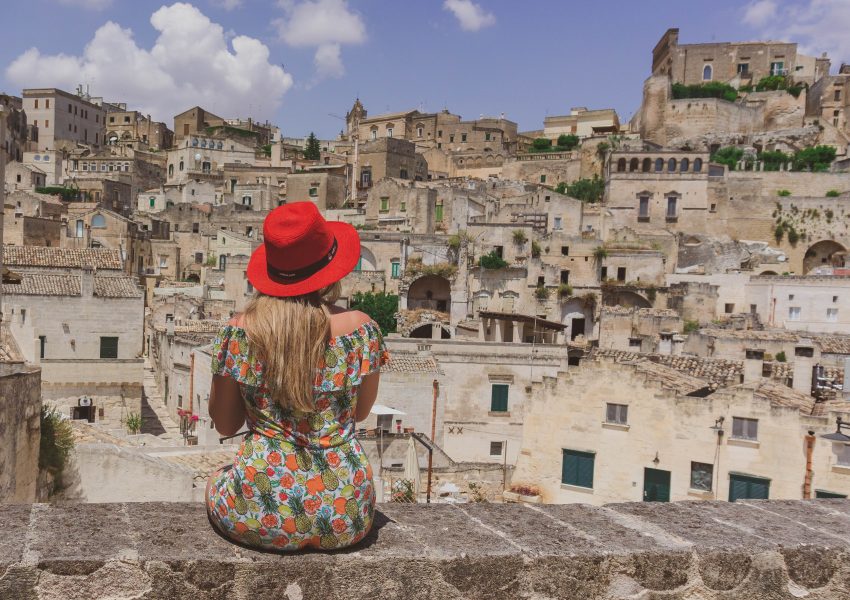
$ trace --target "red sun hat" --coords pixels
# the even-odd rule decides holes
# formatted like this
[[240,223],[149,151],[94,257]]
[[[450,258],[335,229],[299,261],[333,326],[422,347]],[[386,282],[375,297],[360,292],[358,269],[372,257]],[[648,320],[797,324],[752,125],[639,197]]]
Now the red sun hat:
[[283,205],[271,211],[265,219],[263,229],[264,243],[253,252],[247,267],[247,277],[255,289],[266,295],[280,297],[290,297],[304,295],[324,288],[340,280],[354,269],[360,259],[360,238],[354,227],[344,222],[326,221],[313,202],[298,202]]

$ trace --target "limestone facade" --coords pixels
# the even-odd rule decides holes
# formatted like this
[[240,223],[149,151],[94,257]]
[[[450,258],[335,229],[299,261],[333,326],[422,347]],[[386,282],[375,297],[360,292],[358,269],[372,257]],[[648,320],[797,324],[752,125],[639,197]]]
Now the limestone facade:
[[23,89],[23,107],[29,121],[38,131],[38,139],[37,150],[45,150],[74,149],[78,143],[97,147],[104,144],[105,120],[105,110],[92,102],[84,95],[77,95],[53,88]]

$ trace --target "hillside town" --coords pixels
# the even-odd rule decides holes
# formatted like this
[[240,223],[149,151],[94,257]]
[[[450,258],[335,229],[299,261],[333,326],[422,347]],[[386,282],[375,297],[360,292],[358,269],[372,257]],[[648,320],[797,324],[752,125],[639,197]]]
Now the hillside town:
[[[312,201],[327,220],[351,223],[361,235],[360,262],[342,282],[341,306],[362,309],[380,324],[390,353],[374,410],[357,428],[374,470],[379,501],[571,503],[602,504],[646,501],[845,498],[850,494],[850,194],[850,64],[834,65],[827,54],[807,56],[793,41],[679,43],[679,30],[671,27],[646,54],[642,103],[628,122],[609,106],[566,106],[525,132],[507,114],[467,116],[399,107],[383,113],[353,97],[342,106],[344,129],[332,140],[241,114],[215,115],[204,106],[175,106],[172,122],[157,122],[124,99],[96,97],[88,87],[23,89],[0,95],[0,239],[0,431],[0,499],[17,502],[201,501],[208,474],[232,461],[241,437],[221,438],[208,411],[213,341],[221,326],[243,310],[255,293],[245,274],[249,256],[263,241],[263,221],[270,210],[289,202]],[[39,454],[45,429],[63,432],[50,458]]]

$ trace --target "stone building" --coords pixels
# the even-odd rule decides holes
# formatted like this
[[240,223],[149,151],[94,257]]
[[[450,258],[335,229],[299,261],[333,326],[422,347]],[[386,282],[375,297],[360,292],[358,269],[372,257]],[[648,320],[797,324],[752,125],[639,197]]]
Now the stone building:
[[4,134],[0,141],[0,145],[7,161],[22,161],[24,152],[28,150],[29,142],[36,142],[38,130],[30,126],[27,121],[27,115],[23,108],[23,100],[18,97],[0,94],[0,105],[3,109],[3,117],[6,121],[3,128]]
[[359,148],[359,155],[356,171],[354,175],[358,190],[358,200],[367,194],[370,187],[386,177],[415,181],[423,181],[428,179],[428,165],[424,158],[416,152],[415,144],[402,138],[385,137],[361,144]]
[[545,116],[542,136],[555,142],[560,135],[575,135],[582,139],[593,136],[615,134],[620,130],[620,124],[615,109],[595,109],[589,110],[584,107],[571,108],[568,115]]
[[44,187],[46,183],[47,174],[38,167],[20,162],[12,162],[6,165],[6,176],[5,185],[9,191],[22,190],[35,190],[35,188]]
[[329,171],[322,172],[317,170],[304,173],[294,173],[287,175],[285,180],[286,192],[285,197],[287,202],[310,201],[316,204],[321,211],[342,207],[346,200],[346,179],[344,173]]
[[728,500],[751,498],[790,499],[845,496],[850,492],[850,477],[843,445],[820,439],[816,435],[832,432],[837,408],[816,404],[811,396],[759,378],[715,391],[708,380],[643,358],[624,362],[599,357],[533,384],[523,426],[523,444],[512,483],[537,488],[543,502],[600,504],[629,501]]
[[97,147],[105,143],[105,110],[80,91],[76,95],[55,88],[23,89],[23,107],[29,120],[38,131],[37,150],[70,150],[81,144]]
[[435,231],[435,216],[438,192],[418,183],[387,177],[377,182],[368,192],[368,198],[365,204],[365,218],[367,224],[378,228],[429,234]]
[[123,262],[119,251],[103,249],[78,250],[55,248],[6,246],[3,250],[5,264],[20,275],[20,284],[3,284],[6,319],[25,359],[41,367],[43,396],[70,417],[106,422],[116,427],[129,413],[139,413],[141,408],[142,339],[143,297],[136,280],[123,274]]
[[714,81],[732,84],[736,87],[758,82],[763,77],[773,75],[791,76],[797,81],[811,84],[829,73],[829,59],[825,56],[818,58],[797,54],[797,43],[777,42],[760,42],[679,44],[679,29],[671,28],[666,31],[652,51],[652,74],[667,76],[672,82],[692,85]]
[[21,191],[14,191],[6,195],[4,238],[4,244],[21,245],[47,246],[60,247],[65,239],[65,235],[67,207],[60,201],[52,196]]
[[850,64],[842,64],[837,75],[830,75],[826,73],[810,87],[807,93],[806,116],[815,119],[817,125],[834,128],[843,134],[845,144],[850,143],[850,100]]
[[186,138],[192,135],[199,135],[204,134],[207,129],[211,127],[219,127],[225,125],[225,119],[217,116],[209,112],[198,106],[196,106],[175,116],[173,132],[175,145],[180,145],[184,142]]
[[144,150],[167,150],[173,145],[174,137],[174,132],[169,129],[165,123],[153,121],[150,115],[146,115],[134,110],[128,110],[125,103],[119,104],[107,104],[105,144],[111,146],[124,146],[135,149]]

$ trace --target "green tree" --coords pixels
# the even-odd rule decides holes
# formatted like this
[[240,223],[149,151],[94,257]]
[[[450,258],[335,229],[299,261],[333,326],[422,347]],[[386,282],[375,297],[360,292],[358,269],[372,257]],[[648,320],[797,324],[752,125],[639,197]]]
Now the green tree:
[[793,166],[794,170],[809,170],[813,172],[826,171],[835,159],[836,153],[836,149],[831,146],[820,145],[801,150],[796,153]]
[[532,152],[543,152],[547,151],[551,149],[552,143],[550,139],[546,138],[535,138],[532,143]]
[[672,84],[672,95],[673,99],[701,98],[719,98],[733,103],[737,99],[738,91],[730,85],[719,82],[709,82],[711,83],[688,85],[677,83]]
[[[565,186],[562,193],[582,201],[592,203],[596,203],[601,201],[603,196],[605,187],[604,180],[596,175],[591,179],[584,178],[575,181]],[[558,186],[555,191],[561,191]]]
[[743,149],[731,146],[727,146],[719,149],[710,157],[710,161],[713,162],[725,165],[731,171],[735,170],[737,163],[743,158]]
[[579,144],[579,139],[577,135],[571,134],[561,134],[557,139],[557,145],[559,149],[568,150],[572,150],[576,148]]
[[365,292],[356,292],[351,299],[350,308],[361,311],[370,316],[380,327],[383,334],[394,332],[397,326],[395,315],[398,311],[399,301],[398,296],[393,294]]
[[319,141],[313,132],[311,132],[308,137],[306,147],[304,151],[304,158],[308,160],[319,160],[321,157],[321,147]]
[[482,255],[479,259],[479,265],[486,269],[501,269],[508,266],[508,263],[497,254],[495,250],[488,254]]

